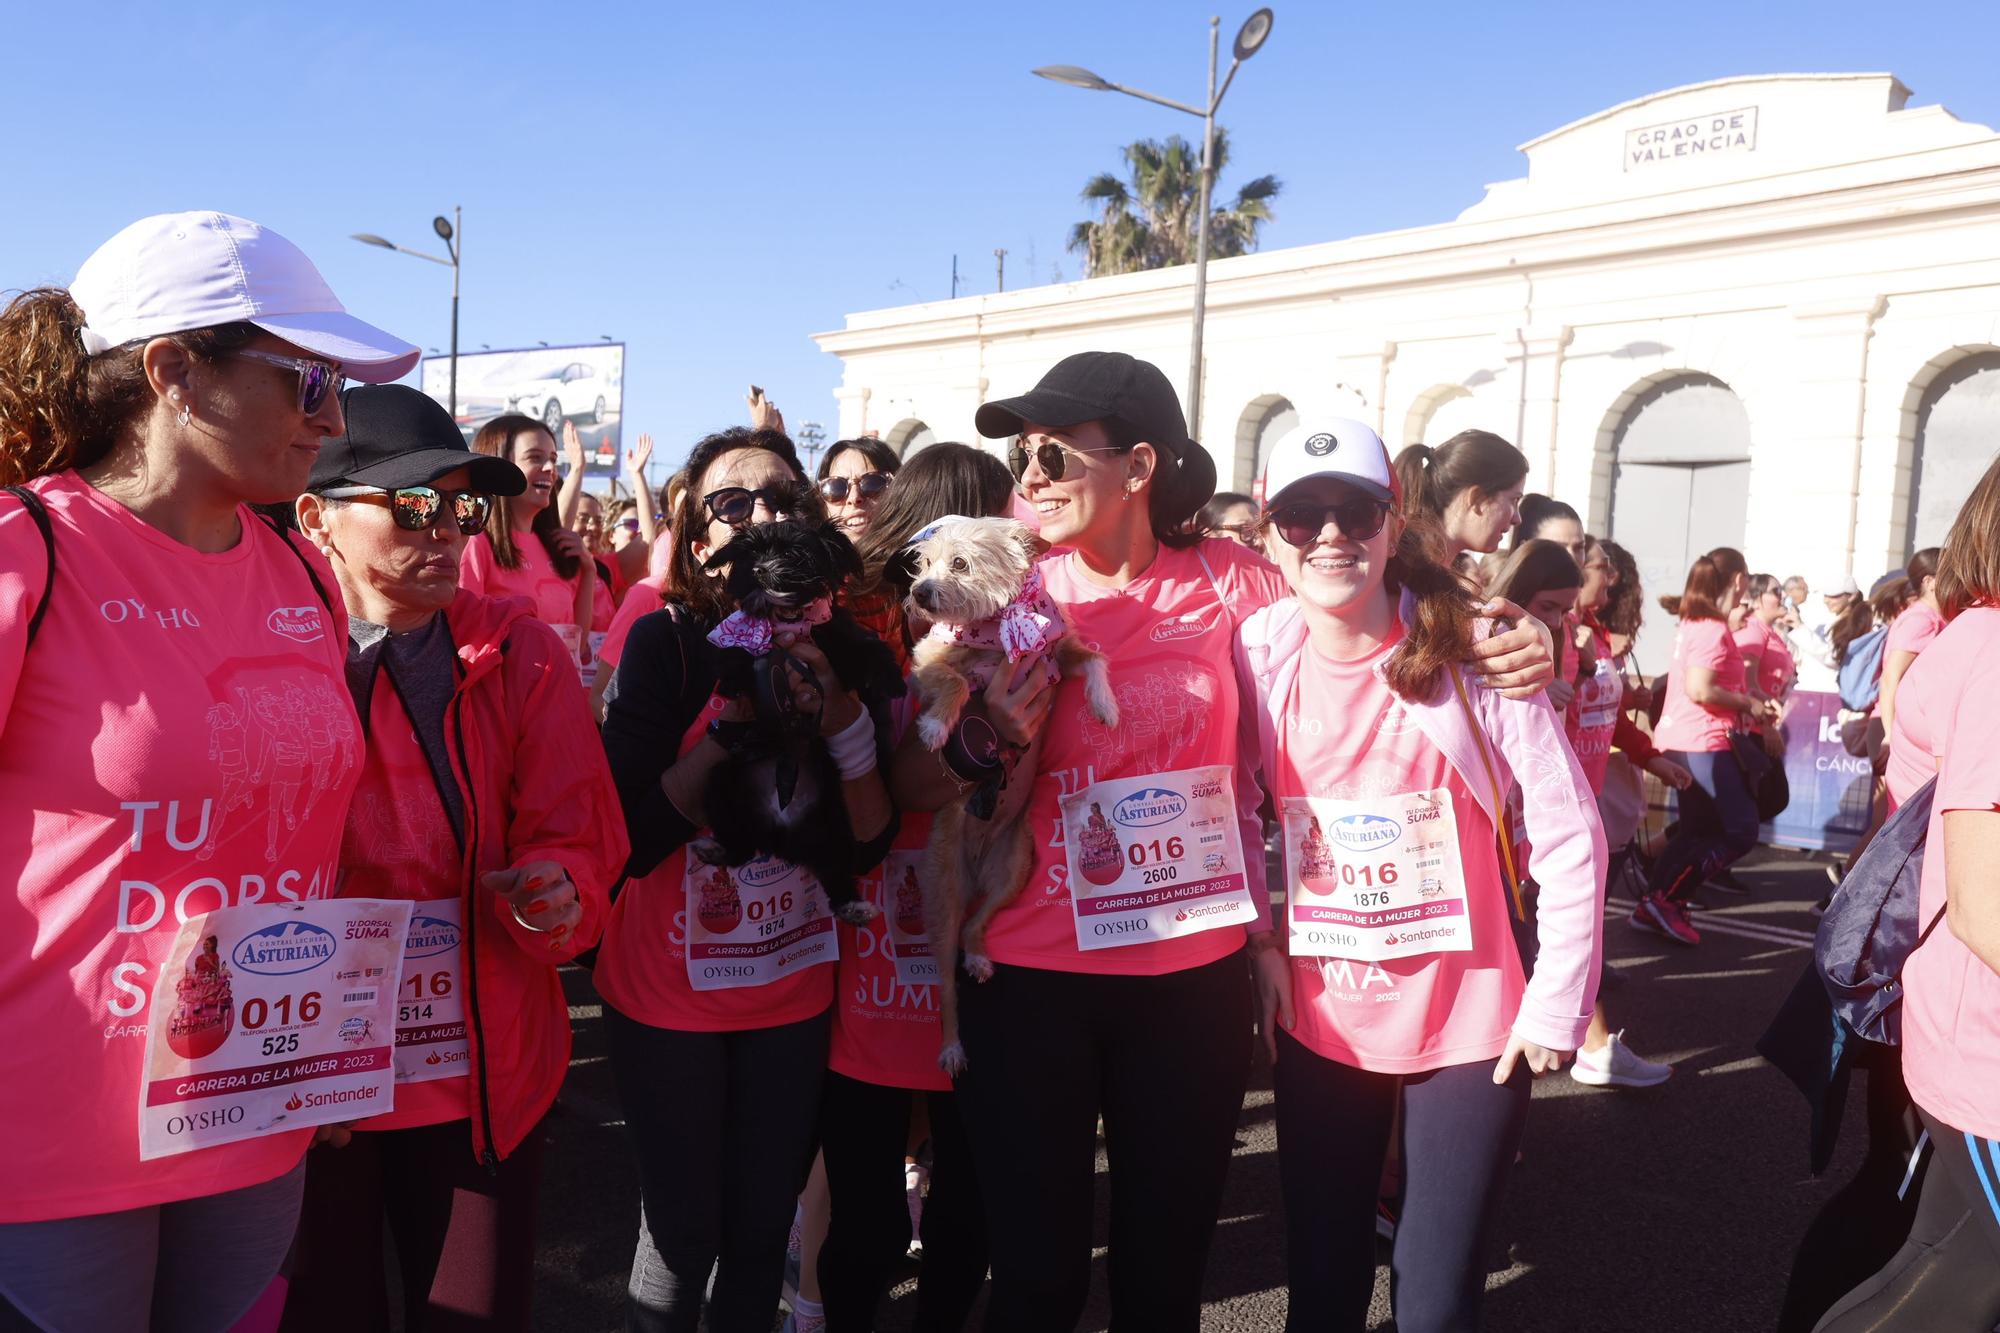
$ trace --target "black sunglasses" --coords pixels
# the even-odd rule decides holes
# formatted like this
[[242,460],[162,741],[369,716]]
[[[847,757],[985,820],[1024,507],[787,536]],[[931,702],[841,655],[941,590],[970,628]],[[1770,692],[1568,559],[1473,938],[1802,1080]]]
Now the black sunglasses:
[[757,503],[760,499],[775,518],[789,517],[799,505],[801,488],[795,485],[777,485],[753,490],[741,487],[723,487],[702,497],[702,502],[711,521],[719,521],[732,527],[744,525],[751,521]]
[[871,471],[853,479],[835,476],[822,479],[816,484],[820,493],[829,503],[846,503],[851,493],[863,499],[877,499],[890,488],[893,478],[890,474],[879,471]]
[[471,537],[485,530],[493,501],[488,494],[469,491],[441,491],[433,487],[419,485],[386,490],[357,486],[333,488],[320,493],[324,498],[349,500],[388,505],[396,527],[409,531],[424,531],[434,527],[448,506],[461,534]]
[[[1077,449],[1051,441],[1044,441],[1035,447],[1033,456],[1044,476],[1051,481],[1060,481],[1065,475],[1068,455],[1119,451],[1113,446]],[[1009,448],[1008,461],[1017,483],[1024,477],[1030,454],[1021,441],[1017,440]]]
[[1356,541],[1370,541],[1382,531],[1389,509],[1387,503],[1363,496],[1352,496],[1330,504],[1309,502],[1291,503],[1271,511],[1270,517],[1278,533],[1288,544],[1301,549],[1311,546],[1319,537],[1330,517],[1344,536]]

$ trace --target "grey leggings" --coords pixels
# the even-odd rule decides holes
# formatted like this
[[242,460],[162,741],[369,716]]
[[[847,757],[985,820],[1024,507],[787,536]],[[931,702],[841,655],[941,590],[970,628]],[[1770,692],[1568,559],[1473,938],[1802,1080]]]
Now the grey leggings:
[[304,1159],[290,1171],[272,1181],[220,1194],[118,1212],[47,1221],[0,1224],[0,1333],[31,1329],[57,1333],[221,1333],[245,1314],[277,1273],[294,1235],[304,1183]]

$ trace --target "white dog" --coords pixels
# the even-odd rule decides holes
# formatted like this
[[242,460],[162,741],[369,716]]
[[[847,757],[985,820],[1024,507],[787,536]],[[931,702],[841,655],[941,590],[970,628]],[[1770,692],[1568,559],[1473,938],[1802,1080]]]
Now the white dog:
[[[950,518],[933,525],[920,536],[909,600],[915,613],[931,622],[931,631],[914,647],[914,674],[921,703],[916,727],[925,745],[936,751],[948,742],[973,691],[984,689],[1001,665],[1040,652],[1040,667],[1054,677],[1082,675],[1090,711],[1107,727],[1116,727],[1119,713],[1104,656],[1080,643],[1047,593],[1035,563],[1041,544],[1024,523],[1004,518]],[[958,1030],[956,971],[961,947],[967,972],[983,982],[993,974],[983,939],[990,918],[1019,893],[1032,863],[1031,833],[1022,817],[1032,786],[1039,741],[1013,762],[1018,779],[998,778],[999,792],[976,789],[936,813],[925,865],[926,924],[938,962],[942,1028],[940,1066],[956,1075],[967,1063]],[[992,808],[983,816],[968,809],[968,802],[983,794]]]

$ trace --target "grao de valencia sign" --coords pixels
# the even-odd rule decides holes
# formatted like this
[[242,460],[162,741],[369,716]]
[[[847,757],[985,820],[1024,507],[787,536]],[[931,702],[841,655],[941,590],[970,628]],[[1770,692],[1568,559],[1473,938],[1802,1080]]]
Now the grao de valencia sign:
[[1628,172],[1679,161],[1755,151],[1757,144],[1758,107],[1691,116],[1681,120],[1626,131],[1624,145],[1624,170]]

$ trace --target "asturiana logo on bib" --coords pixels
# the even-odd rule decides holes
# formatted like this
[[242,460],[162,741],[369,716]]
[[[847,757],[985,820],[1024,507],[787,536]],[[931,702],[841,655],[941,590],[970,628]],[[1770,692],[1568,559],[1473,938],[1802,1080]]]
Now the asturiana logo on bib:
[[286,921],[257,930],[239,942],[232,954],[234,964],[245,971],[265,975],[288,975],[310,970],[333,958],[337,944],[332,933],[316,925],[302,921]]
[[324,622],[321,608],[313,606],[275,608],[267,618],[267,628],[279,635],[301,643],[317,641],[324,634]]
[[1403,827],[1394,820],[1378,815],[1355,814],[1333,820],[1329,832],[1334,841],[1348,850],[1366,852],[1389,846],[1400,838]]
[[736,877],[744,885],[755,888],[770,884],[792,873],[794,867],[789,863],[772,857],[751,862],[736,871]]
[[1148,788],[1130,794],[1114,806],[1113,817],[1119,824],[1129,827],[1148,827],[1177,819],[1185,813],[1187,806],[1185,798],[1177,792],[1162,788]]
[[412,918],[407,939],[406,958],[430,957],[457,949],[460,943],[459,929],[450,921],[418,914]]

